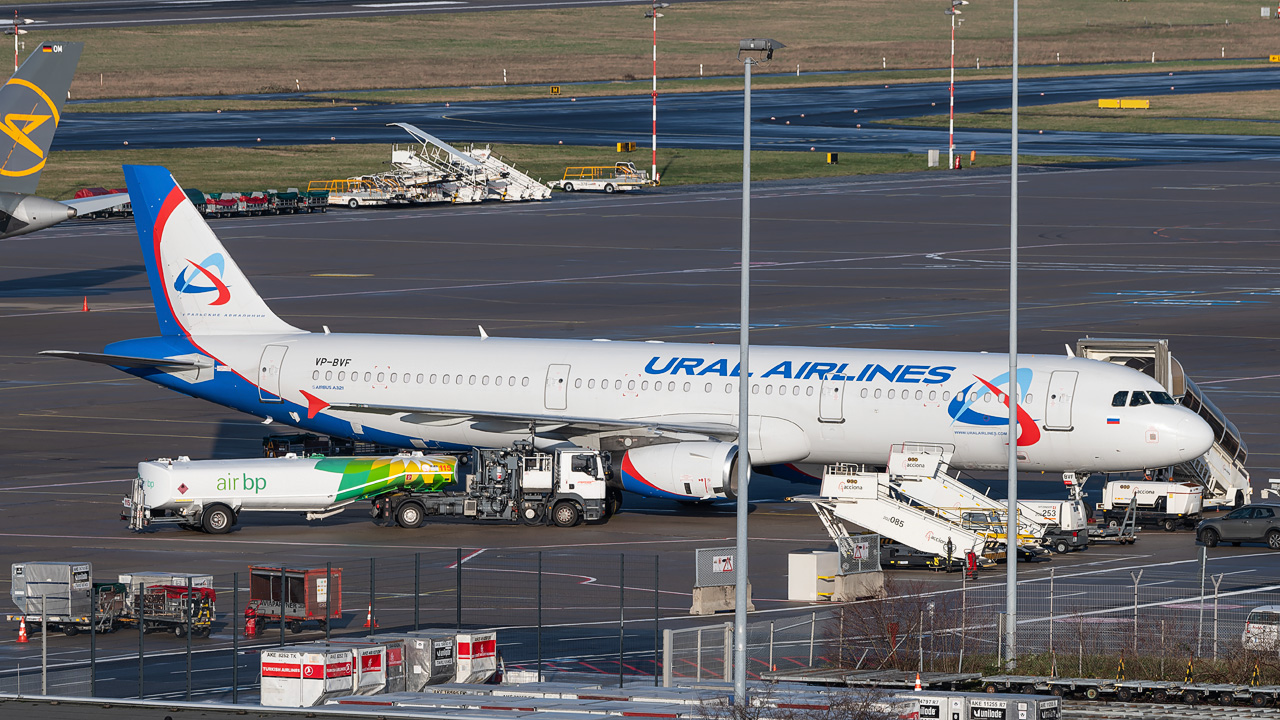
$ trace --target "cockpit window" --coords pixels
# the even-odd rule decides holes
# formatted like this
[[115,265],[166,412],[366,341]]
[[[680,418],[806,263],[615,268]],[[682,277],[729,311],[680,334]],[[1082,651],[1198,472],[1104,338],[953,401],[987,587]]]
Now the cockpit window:
[[1151,391],[1149,394],[1153,402],[1158,405],[1174,405],[1178,403],[1167,393],[1160,391]]
[[1113,407],[1123,407],[1126,405],[1128,397],[1128,391],[1120,391],[1115,394],[1111,403]]
[[1130,401],[1130,407],[1151,404],[1145,391],[1133,391]]

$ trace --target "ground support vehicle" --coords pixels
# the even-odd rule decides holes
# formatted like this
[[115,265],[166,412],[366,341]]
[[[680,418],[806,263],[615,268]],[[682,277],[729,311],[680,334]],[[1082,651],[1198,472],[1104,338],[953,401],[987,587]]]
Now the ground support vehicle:
[[143,587],[131,602],[132,611],[120,619],[120,624],[136,626],[141,622],[144,632],[169,631],[179,637],[186,636],[189,622],[192,636],[206,638],[211,634],[216,594],[212,588],[202,587],[193,587],[189,589],[184,585],[152,585]]
[[11,600],[20,612],[6,616],[7,620],[14,622],[25,621],[30,633],[44,626],[53,631],[60,631],[69,636],[90,631],[95,624],[98,632],[109,632],[115,628],[123,604],[122,589],[112,584],[95,585],[92,581],[92,565],[86,562],[24,562],[11,565]]
[[611,193],[630,190],[654,184],[648,177],[647,171],[639,170],[630,162],[621,161],[612,166],[587,166],[566,168],[563,178],[549,183],[551,188],[559,188],[566,192],[585,190],[596,190]]
[[291,188],[284,192],[281,192],[275,189],[268,189],[266,192],[272,211],[277,214],[296,214],[299,208],[300,198],[297,188]]
[[1091,522],[1088,532],[1091,542],[1112,542],[1123,545],[1136,543],[1138,528],[1134,515],[1136,511],[1130,507],[1127,512],[1118,519],[1102,520],[1096,516]]
[[301,632],[305,622],[317,622],[322,630],[331,620],[342,618],[342,568],[312,568],[277,565],[250,565],[249,600],[245,610],[245,635],[253,638],[261,634],[268,623],[283,624],[295,634]]
[[[77,217],[88,218],[101,218],[126,217],[132,215],[132,206],[127,197],[118,205],[93,212],[84,214],[77,214]],[[127,189],[123,188],[110,189],[96,187],[78,190],[72,197],[76,199],[88,197],[97,197],[115,194],[122,194],[127,193]]]
[[588,449],[559,449],[549,454],[534,451],[523,441],[515,449],[474,450],[465,462],[465,487],[441,492],[425,492],[409,487],[380,496],[374,502],[375,517],[394,521],[400,527],[419,527],[426,516],[458,516],[491,521],[522,522],[528,525],[554,524],[560,527],[571,527],[583,521],[600,521],[606,519],[606,501],[609,492],[606,474],[610,459],[605,454]]
[[403,186],[388,183],[373,175],[339,180],[323,180],[311,181],[308,186],[308,192],[327,192],[327,205],[346,206],[353,209],[365,206],[378,206],[409,201],[407,192]]
[[253,192],[249,193],[242,193],[241,196],[245,205],[245,212],[252,216],[268,214],[275,214],[271,203],[271,199],[264,193],[260,192]]
[[[329,203],[329,192],[326,190],[307,189],[309,190],[299,192],[299,208],[301,209],[305,206],[306,211],[310,213],[319,212],[327,212],[327,208]],[[296,189],[290,188],[291,192]]]
[[240,199],[238,194],[224,193],[205,194],[204,214],[209,217],[230,217],[236,215],[240,210]]
[[1189,482],[1182,483],[1159,481],[1118,481],[1112,480],[1104,486],[1102,499],[1095,508],[1105,521],[1120,520],[1132,511],[1134,522],[1141,527],[1159,527],[1171,532],[1181,528],[1193,528],[1200,520],[1202,508],[1202,486]]
[[308,519],[319,519],[339,513],[351,504],[401,490],[435,493],[454,483],[456,458],[448,455],[426,455],[416,452],[391,456],[335,457],[285,455],[277,458],[195,461],[182,457],[140,463],[132,494],[124,499],[124,518],[136,532],[154,524],[174,524],[215,534],[229,532],[243,511],[287,511],[304,513]]

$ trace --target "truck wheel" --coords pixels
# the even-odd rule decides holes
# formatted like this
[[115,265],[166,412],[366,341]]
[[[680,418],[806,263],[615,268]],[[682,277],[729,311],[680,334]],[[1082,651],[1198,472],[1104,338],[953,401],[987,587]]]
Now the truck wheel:
[[1195,705],[1198,701],[1198,696],[1196,692],[1191,690],[1187,690],[1182,695],[1182,703],[1188,705]]
[[1068,544],[1065,540],[1060,539],[1054,544],[1053,548],[1055,552],[1059,554],[1063,554],[1067,553],[1070,548]]
[[173,626],[173,632],[176,637],[183,637],[186,632],[185,626],[180,623]]
[[235,523],[235,516],[231,509],[224,505],[218,504],[205,509],[202,516],[201,527],[208,534],[223,534],[228,532]]
[[1117,697],[1120,702],[1131,702],[1134,696],[1133,690],[1129,688],[1121,688],[1117,690]]
[[1218,546],[1220,539],[1220,535],[1218,531],[1212,528],[1206,528],[1201,535],[1201,539],[1205,546],[1212,548]]
[[606,519],[610,518],[621,510],[623,502],[623,497],[621,491],[614,489],[609,489],[606,494],[604,514]]
[[288,625],[289,631],[293,634],[300,634],[303,629],[303,624],[299,621],[291,621]]
[[1087,688],[1084,693],[1086,698],[1092,700],[1098,699],[1100,692],[1099,688],[1095,686]]
[[559,527],[571,527],[576,525],[580,522],[581,515],[576,505],[571,502],[566,501],[558,504],[553,508],[552,515],[553,522]]
[[604,186],[604,191],[609,194],[614,193],[616,189],[614,185],[610,183]]
[[1270,529],[1266,536],[1266,542],[1271,549],[1280,549],[1280,530],[1276,529]]
[[1163,529],[1167,532],[1174,532],[1177,528],[1177,522],[1173,519],[1166,519],[1162,521],[1162,525]]
[[359,203],[357,199],[351,198],[348,202],[348,207],[352,209],[356,209],[359,207]]
[[565,182],[563,186],[563,190],[568,193],[574,192],[574,187],[572,183]]
[[421,505],[416,502],[409,501],[403,503],[397,508],[395,516],[397,524],[403,528],[416,528],[421,526],[424,516],[424,511]]
[[70,624],[62,626],[62,630],[63,634],[68,637],[73,637],[79,634],[79,629],[77,626]]

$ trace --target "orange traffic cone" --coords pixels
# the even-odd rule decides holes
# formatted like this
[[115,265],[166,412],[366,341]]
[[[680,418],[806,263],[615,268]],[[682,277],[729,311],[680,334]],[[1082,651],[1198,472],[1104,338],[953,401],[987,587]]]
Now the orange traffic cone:
[[84,296],[84,298],[82,304],[82,312],[88,312],[89,308],[87,302],[87,296]]
[[17,641],[19,643],[28,643],[29,641],[24,616],[20,620],[19,634]]
[[364,625],[365,628],[378,628],[379,626],[376,620],[372,615],[372,608],[371,603],[368,607],[366,621]]
[[917,671],[915,680],[914,691],[923,691],[920,675]]

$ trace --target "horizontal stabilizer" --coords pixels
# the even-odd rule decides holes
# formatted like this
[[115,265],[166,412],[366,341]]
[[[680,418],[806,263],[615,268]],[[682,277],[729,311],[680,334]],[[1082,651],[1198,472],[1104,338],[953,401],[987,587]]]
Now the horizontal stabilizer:
[[128,193],[112,193],[112,194],[92,196],[59,201],[65,205],[69,206],[77,211],[77,215],[82,216],[96,212],[113,208],[130,203],[130,197]]
[[190,368],[213,367],[213,360],[208,360],[203,362],[197,361],[162,358],[148,358],[85,352],[57,350],[47,350],[37,353],[41,355],[57,357],[109,365],[119,367],[148,368]]

